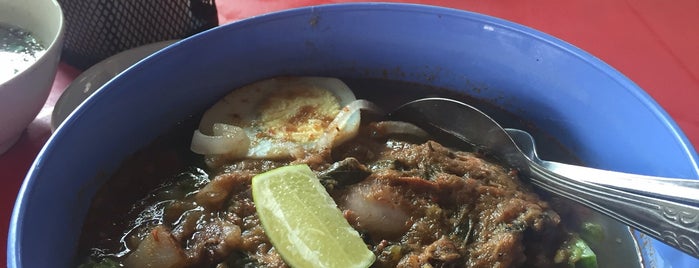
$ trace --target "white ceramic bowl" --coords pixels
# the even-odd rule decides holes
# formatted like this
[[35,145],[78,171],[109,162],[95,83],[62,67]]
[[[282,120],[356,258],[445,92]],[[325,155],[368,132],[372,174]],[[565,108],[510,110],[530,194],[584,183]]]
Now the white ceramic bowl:
[[28,31],[47,49],[46,53],[39,57],[34,64],[4,82],[0,81],[0,127],[0,155],[8,150],[21,136],[25,128],[31,123],[43,106],[49,94],[54,81],[63,41],[63,15],[60,7],[55,0],[0,0],[0,23],[18,26]]

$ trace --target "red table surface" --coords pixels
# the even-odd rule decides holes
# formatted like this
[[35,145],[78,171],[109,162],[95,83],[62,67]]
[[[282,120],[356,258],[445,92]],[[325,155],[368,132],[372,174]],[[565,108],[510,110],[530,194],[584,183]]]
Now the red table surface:
[[[689,0],[660,1],[656,0],[574,0],[569,1],[549,0],[522,1],[518,0],[424,0],[411,3],[427,4],[467,10],[498,17],[528,26],[552,35],[583,49],[611,65],[639,85],[667,111],[688,137],[694,148],[699,150],[699,109],[694,108],[699,99],[699,15],[699,1]],[[50,95],[44,107],[14,147],[0,157],[0,173],[3,181],[0,190],[0,241],[3,261],[6,257],[6,241],[11,213],[20,186],[34,159],[51,134],[50,117],[57,99],[80,71],[61,63]],[[284,9],[313,5],[353,1],[296,0],[291,1],[273,0],[217,0],[220,22],[224,24],[253,16]]]

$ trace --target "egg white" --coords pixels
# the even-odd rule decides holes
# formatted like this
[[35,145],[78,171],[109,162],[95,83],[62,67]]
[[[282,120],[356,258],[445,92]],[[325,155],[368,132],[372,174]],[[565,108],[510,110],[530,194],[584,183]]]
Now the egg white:
[[[340,80],[335,78],[315,77],[282,77],[265,80],[248,85],[233,91],[219,101],[206,111],[200,123],[199,131],[206,135],[213,135],[213,125],[217,122],[242,128],[247,136],[249,141],[246,158],[276,159],[297,156],[307,151],[317,148],[317,142],[330,132],[328,128],[344,106],[355,100],[354,93]],[[348,128],[358,128],[358,123],[343,123],[339,126],[333,125],[340,132],[356,133],[355,129],[344,129]],[[358,122],[358,114],[350,118]],[[342,139],[347,139],[346,135],[341,135]]]

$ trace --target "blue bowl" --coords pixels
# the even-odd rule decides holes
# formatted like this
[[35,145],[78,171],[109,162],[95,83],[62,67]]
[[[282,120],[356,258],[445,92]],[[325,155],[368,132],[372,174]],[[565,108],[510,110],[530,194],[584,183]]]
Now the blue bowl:
[[[320,75],[351,78],[379,78],[412,82],[456,90],[493,103],[535,125],[572,151],[587,165],[598,168],[652,175],[691,178],[699,178],[696,152],[671,118],[640,88],[617,71],[593,56],[567,43],[535,30],[503,20],[459,10],[407,4],[364,4],[333,5],[296,9],[252,18],[216,28],[177,43],[137,64],[107,84],[85,102],[60,126],[36,159],[21,188],[12,217],[7,252],[9,267],[59,267],[74,266],[77,241],[91,199],[100,186],[125,158],[183,119],[202,111],[233,88],[274,75]],[[699,267],[699,261],[652,239],[636,234],[640,242],[644,262],[652,267]]]

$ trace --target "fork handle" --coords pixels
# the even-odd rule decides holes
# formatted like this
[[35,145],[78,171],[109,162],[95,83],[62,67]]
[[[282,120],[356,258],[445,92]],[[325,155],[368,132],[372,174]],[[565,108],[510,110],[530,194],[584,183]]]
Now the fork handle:
[[528,176],[534,185],[589,207],[683,251],[699,259],[699,208],[694,206],[637,193],[625,191],[585,181],[575,180],[555,173],[536,163],[531,162]]
[[670,200],[692,205],[699,206],[699,180],[670,178],[640,175],[592,168],[561,163],[550,161],[540,160],[539,164],[543,167],[559,175],[580,181],[584,181],[613,188],[624,191],[632,192],[643,195],[656,197],[660,199]]

